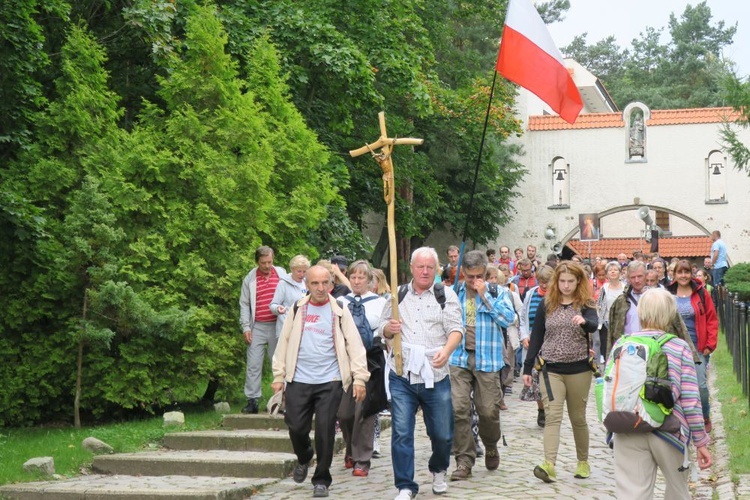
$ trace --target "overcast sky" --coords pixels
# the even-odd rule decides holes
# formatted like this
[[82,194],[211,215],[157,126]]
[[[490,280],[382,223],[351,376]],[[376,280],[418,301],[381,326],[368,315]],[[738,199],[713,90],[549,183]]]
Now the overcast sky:
[[[568,11],[564,21],[548,25],[553,39],[558,47],[563,47],[569,44],[576,35],[588,32],[587,43],[592,44],[613,34],[621,48],[630,48],[630,42],[648,27],[661,28],[666,32],[670,13],[674,13],[679,20],[687,5],[698,5],[698,1],[670,0],[570,0],[571,7]],[[734,37],[734,44],[726,49],[724,55],[735,62],[738,67],[737,71],[740,76],[750,75],[750,0],[707,0],[712,14],[711,25],[715,26],[721,20],[725,21],[725,27],[737,23],[737,31]]]

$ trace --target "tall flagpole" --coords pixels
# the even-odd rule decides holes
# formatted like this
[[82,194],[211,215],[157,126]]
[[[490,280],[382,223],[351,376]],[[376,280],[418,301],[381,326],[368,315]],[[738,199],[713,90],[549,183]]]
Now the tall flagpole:
[[471,218],[473,214],[473,207],[475,194],[481,162],[482,154],[485,141],[491,107],[497,75],[497,70],[495,70],[493,76],[483,128],[475,169],[472,187],[464,225],[461,238],[461,245],[459,253],[459,258],[456,271],[456,277],[453,285],[454,291],[458,292],[458,286],[461,266],[465,248],[466,236]]

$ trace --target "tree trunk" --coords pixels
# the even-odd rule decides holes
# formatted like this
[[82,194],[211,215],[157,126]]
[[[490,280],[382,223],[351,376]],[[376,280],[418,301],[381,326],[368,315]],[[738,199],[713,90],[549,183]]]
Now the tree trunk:
[[[397,234],[398,235],[397,248],[399,267],[399,283],[406,283],[409,278],[409,266],[412,250],[410,238],[405,237],[402,232],[398,231]],[[400,195],[405,204],[409,205],[413,205],[413,190],[411,184],[405,181],[398,189]]]
[[[74,425],[76,429],[81,429],[80,410],[80,401],[82,390],[82,364],[84,341],[82,336],[78,343],[77,364],[76,384],[74,402]],[[87,319],[87,307],[88,289],[85,289],[84,296],[82,316],[84,321]]]
[[[383,264],[383,258],[387,255],[388,249],[388,234],[387,225],[384,225],[381,230],[381,232],[378,240],[373,251],[372,258],[372,262],[375,267],[381,267]],[[386,267],[385,272],[387,277],[389,274],[388,265],[386,262]]]

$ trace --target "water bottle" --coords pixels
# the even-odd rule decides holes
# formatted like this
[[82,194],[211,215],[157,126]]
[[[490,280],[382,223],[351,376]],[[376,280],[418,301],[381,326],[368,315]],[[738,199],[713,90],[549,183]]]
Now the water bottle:
[[602,422],[603,404],[603,399],[604,381],[603,377],[600,376],[595,378],[595,394],[597,410],[597,414],[599,422]]

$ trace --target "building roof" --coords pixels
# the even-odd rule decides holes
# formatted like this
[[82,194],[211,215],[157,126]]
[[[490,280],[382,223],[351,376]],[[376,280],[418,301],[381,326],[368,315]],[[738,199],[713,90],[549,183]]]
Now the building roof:
[[[624,252],[631,258],[634,251],[641,251],[645,253],[650,253],[650,244],[641,238],[606,238],[598,241],[582,242],[577,239],[568,240],[567,245],[577,253],[585,257],[589,257],[589,242],[590,246],[590,257],[599,256],[606,259],[615,259],[618,254]],[[666,258],[701,258],[709,256],[712,242],[710,236],[687,236],[685,237],[663,237],[659,239],[659,256]]]
[[[686,124],[721,123],[728,120],[733,121],[742,116],[730,107],[722,107],[718,108],[702,108],[667,110],[650,110],[650,119],[646,121],[646,126],[654,126]],[[624,128],[625,124],[621,113],[593,113],[580,115],[574,124],[569,124],[557,115],[529,116],[528,129],[531,131],[604,128]]]

